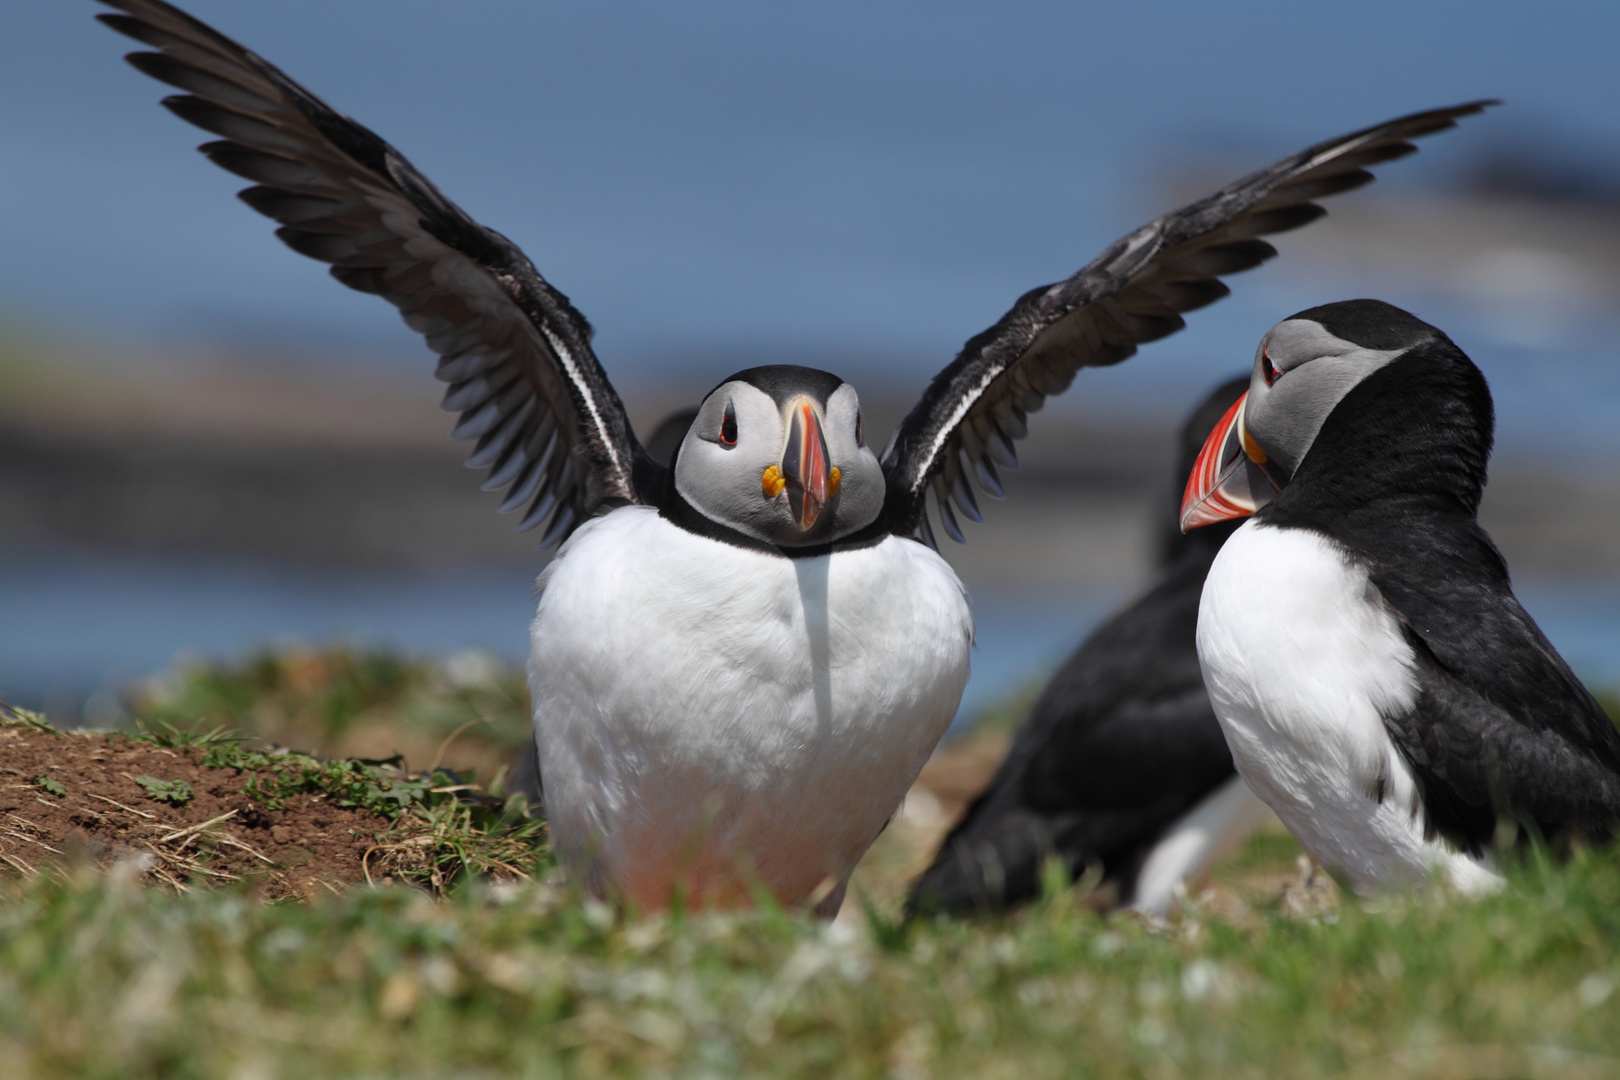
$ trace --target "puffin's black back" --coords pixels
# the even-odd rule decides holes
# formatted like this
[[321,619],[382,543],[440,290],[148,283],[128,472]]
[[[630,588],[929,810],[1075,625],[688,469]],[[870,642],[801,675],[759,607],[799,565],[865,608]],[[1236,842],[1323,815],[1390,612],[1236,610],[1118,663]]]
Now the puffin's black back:
[[1244,377],[1222,385],[1205,400],[1183,426],[1173,493],[1159,518],[1164,571],[1159,583],[1136,603],[1106,621],[1072,655],[1047,686],[1016,733],[1008,754],[990,785],[946,838],[933,863],[914,886],[908,904],[913,911],[967,911],[1006,908],[1038,894],[1041,863],[1050,855],[1061,856],[1074,876],[1096,862],[1128,900],[1140,863],[1166,826],[1235,773],[1225,738],[1209,704],[1196,653],[1196,620],[1202,585],[1217,551],[1239,523],[1227,523],[1181,535],[1177,522],[1182,486],[1209,431],[1249,384]]
[[1514,818],[1548,838],[1570,830],[1602,839],[1620,818],[1620,733],[1514,597],[1505,561],[1476,519],[1491,448],[1493,419],[1490,395],[1482,374],[1460,349],[1438,334],[1363,381],[1333,410],[1289,485],[1255,516],[1271,526],[1311,529],[1334,540],[1367,568],[1372,583],[1399,619],[1416,660],[1419,698],[1409,714],[1384,718],[1387,729],[1417,778],[1430,830],[1475,853],[1494,838],[1499,814]]

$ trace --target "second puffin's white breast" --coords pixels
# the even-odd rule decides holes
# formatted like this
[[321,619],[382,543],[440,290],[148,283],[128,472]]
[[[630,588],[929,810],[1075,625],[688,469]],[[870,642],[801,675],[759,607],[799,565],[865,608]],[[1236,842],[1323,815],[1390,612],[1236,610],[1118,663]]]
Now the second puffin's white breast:
[[1197,641],[1207,689],[1241,775],[1315,857],[1346,874],[1359,889],[1376,889],[1415,882],[1443,866],[1463,889],[1486,888],[1497,876],[1478,861],[1457,853],[1440,841],[1425,839],[1419,796],[1410,768],[1388,736],[1383,718],[1409,712],[1419,696],[1413,657],[1396,618],[1368,576],[1326,537],[1309,530],[1275,528],[1250,520],[1227,541],[1211,567],[1200,602]]
[[530,678],[546,808],[558,846],[575,864],[589,864],[645,906],[662,905],[676,881],[719,898],[739,888],[739,864],[790,903],[801,899],[828,876],[842,880],[884,825],[954,715],[967,677],[972,624],[961,584],[936,553],[912,541],[889,538],[872,547],[799,560],[748,550],[689,533],[644,507],[625,507],[586,524],[564,546],[542,580],[543,593],[531,631]]

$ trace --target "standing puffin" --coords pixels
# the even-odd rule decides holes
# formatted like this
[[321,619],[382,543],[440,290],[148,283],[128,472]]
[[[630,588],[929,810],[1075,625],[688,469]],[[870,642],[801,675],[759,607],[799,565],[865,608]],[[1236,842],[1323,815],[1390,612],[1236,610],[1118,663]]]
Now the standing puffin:
[[1196,639],[1206,682],[1239,771],[1311,853],[1364,892],[1413,884],[1440,870],[1463,892],[1487,890],[1501,881],[1488,851],[1502,821],[1548,839],[1571,833],[1602,840],[1620,815],[1620,733],[1514,597],[1505,562],[1476,519],[1493,438],[1493,404],[1482,373],[1442,331],[1385,302],[1356,299],[1305,310],[1271,328],[1259,344],[1249,390],[1212,432],[1189,479],[1183,504],[1184,529],[1254,515],[1228,540],[1212,566],[1202,594]]
[[1104,622],[1061,667],[1023,720],[994,779],[944,840],[932,864],[913,886],[908,904],[912,911],[964,913],[1010,907],[1040,895],[1042,862],[1056,855],[1073,878],[1094,866],[1102,872],[1098,896],[1154,914],[1166,914],[1174,902],[1176,883],[1195,876],[1271,815],[1235,773],[1226,741],[1206,694],[1195,643],[1199,599],[1210,564],[1238,522],[1225,523],[1185,534],[1178,528],[1180,487],[1211,430],[1248,387],[1247,376],[1218,386],[1191,414],[1180,433],[1174,501],[1164,508],[1161,577],[1135,604]]
[[523,509],[521,529],[544,525],[542,545],[562,544],[542,576],[529,668],[545,810],[562,859],[594,889],[654,909],[680,889],[693,904],[738,904],[764,887],[785,903],[835,912],[850,871],[892,814],[955,712],[968,672],[972,623],[962,585],[933,547],[928,495],[947,534],[961,539],[956,513],[980,517],[969,477],[994,496],[1030,413],[1068,386],[1078,368],[1116,363],[1183,326],[1182,314],[1227,294],[1218,276],[1251,267],[1276,253],[1260,236],[1302,225],[1324,213],[1312,200],[1367,183],[1366,166],[1411,153],[1409,139],[1446,129],[1487,102],[1421,113],[1314,146],[1130,233],[1069,279],[1029,291],[936,377],[880,455],[867,444],[855,388],[824,372],[789,366],[756,367],[728,378],[706,396],[669,469],[644,451],[590,346],[590,325],[507,238],[473,221],[385,141],[314,96],[263,59],[160,0],[107,0],[124,13],[99,18],[155,50],[129,56],[136,69],[187,92],[163,102],[176,115],[221,137],[200,149],[223,168],[254,182],[240,197],[282,225],[277,236],[297,251],[328,263],[339,282],[390,301],[436,353],[456,438],[476,441],[468,465],[490,469],[485,489],[507,489],[501,510]]

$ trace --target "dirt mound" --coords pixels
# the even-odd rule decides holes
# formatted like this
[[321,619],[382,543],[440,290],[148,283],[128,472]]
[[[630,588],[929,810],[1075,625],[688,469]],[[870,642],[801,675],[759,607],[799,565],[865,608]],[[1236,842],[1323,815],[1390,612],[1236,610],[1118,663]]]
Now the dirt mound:
[[269,899],[307,897],[364,881],[407,882],[439,890],[467,874],[498,879],[526,878],[551,863],[544,820],[530,815],[525,799],[489,791],[446,768],[411,773],[400,759],[324,759],[285,749],[264,749],[225,728],[184,731],[165,725],[132,733],[87,733],[58,730],[38,714],[0,704],[0,871],[32,875],[50,861],[85,860],[104,866],[134,857],[149,880],[176,888],[247,881]]
[[0,727],[0,860],[25,875],[51,859],[89,858],[101,864],[132,855],[145,855],[151,877],[178,887],[193,879],[221,883],[249,878],[269,897],[314,896],[323,886],[338,887],[365,880],[367,853],[391,822],[363,809],[339,807],[325,792],[294,794],[270,809],[244,791],[255,780],[254,774],[203,764],[203,747],[161,747],[119,735],[96,735]]

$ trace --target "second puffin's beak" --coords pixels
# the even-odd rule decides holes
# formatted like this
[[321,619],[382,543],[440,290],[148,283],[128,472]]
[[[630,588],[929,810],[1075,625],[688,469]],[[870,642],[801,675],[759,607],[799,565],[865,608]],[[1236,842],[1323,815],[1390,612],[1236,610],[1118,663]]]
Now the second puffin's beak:
[[821,423],[809,398],[801,396],[791,403],[786,446],[781,467],[781,474],[793,516],[801,531],[807,531],[815,524],[830,498],[834,471],[831,466]]
[[1248,435],[1244,426],[1245,393],[1227,411],[1211,432],[1197,458],[1185,489],[1181,507],[1180,526],[1182,533],[1203,526],[1252,514],[1270,501],[1279,489],[1262,467],[1267,461],[1265,453]]

